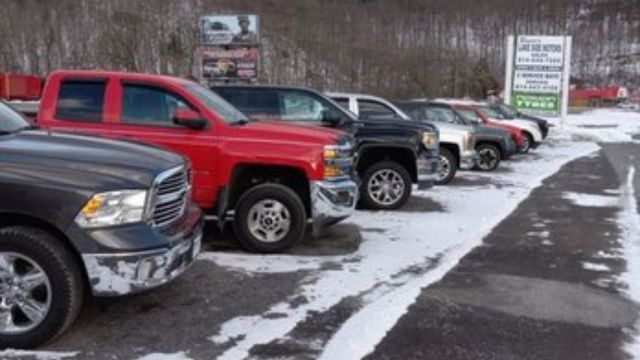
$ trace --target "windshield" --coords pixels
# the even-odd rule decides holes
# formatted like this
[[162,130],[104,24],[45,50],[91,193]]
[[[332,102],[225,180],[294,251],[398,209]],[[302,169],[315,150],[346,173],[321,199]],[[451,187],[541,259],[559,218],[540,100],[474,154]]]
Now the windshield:
[[503,120],[505,119],[503,115],[495,110],[488,106],[481,106],[477,108],[479,109],[478,110],[482,112],[485,116],[495,120]]
[[505,104],[500,104],[499,107],[502,112],[507,116],[511,118],[515,118],[519,117],[519,115],[518,111],[517,111],[511,107]]
[[469,123],[477,124],[481,123],[481,122],[476,112],[472,110],[464,109],[458,109],[459,115],[460,113],[465,120],[465,121]]
[[212,109],[228,123],[240,123],[249,121],[249,118],[232,105],[215,93],[195,83],[191,83],[183,86],[185,89],[208,107]]
[[30,127],[30,125],[20,114],[3,102],[0,102],[0,133],[12,133]]

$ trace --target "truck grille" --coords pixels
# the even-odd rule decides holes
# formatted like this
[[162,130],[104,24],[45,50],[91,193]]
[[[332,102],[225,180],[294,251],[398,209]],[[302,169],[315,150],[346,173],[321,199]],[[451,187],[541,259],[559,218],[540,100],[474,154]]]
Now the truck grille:
[[183,167],[178,167],[162,173],[156,178],[154,189],[154,204],[152,212],[152,221],[154,226],[158,227],[162,227],[170,225],[184,214],[187,204],[190,191],[189,172]]

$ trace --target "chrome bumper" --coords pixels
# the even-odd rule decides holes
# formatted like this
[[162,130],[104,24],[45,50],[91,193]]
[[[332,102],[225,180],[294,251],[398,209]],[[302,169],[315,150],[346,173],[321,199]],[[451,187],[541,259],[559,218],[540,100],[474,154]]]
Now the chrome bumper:
[[355,211],[355,207],[358,201],[359,191],[357,183],[351,180],[342,180],[338,181],[310,181],[311,199],[311,214],[314,226],[321,226],[332,221],[348,217]]
[[474,168],[479,157],[476,151],[474,150],[470,150],[472,151],[467,151],[462,153],[460,157],[460,161],[459,168],[461,169],[468,170]]
[[438,151],[432,151],[428,154],[423,154],[418,157],[416,161],[417,172],[418,188],[421,190],[427,189],[433,187],[438,177],[439,162],[438,159]]
[[136,252],[112,254],[81,254],[85,266],[94,296],[118,296],[140,292],[160,286],[174,279],[180,275],[193,264],[201,249],[202,235],[202,227],[193,233],[191,238],[181,241],[170,248]]

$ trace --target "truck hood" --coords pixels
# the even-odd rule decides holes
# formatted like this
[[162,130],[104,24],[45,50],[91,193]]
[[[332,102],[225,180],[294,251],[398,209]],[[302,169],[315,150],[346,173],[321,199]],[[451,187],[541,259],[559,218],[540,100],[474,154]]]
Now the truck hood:
[[412,120],[398,119],[371,118],[366,120],[358,120],[353,123],[358,127],[372,128],[405,129],[410,129],[418,131],[429,132],[437,132],[438,128],[432,124]]
[[176,154],[157,148],[129,142],[115,141],[97,137],[50,132],[38,130],[28,130],[9,135],[0,136],[0,151],[3,163],[8,166],[22,167],[32,169],[31,176],[48,179],[53,182],[64,181],[73,182],[75,187],[104,191],[130,188],[149,188],[159,173],[168,169],[185,164],[185,159]]
[[267,120],[261,120],[257,121],[251,121],[242,125],[234,125],[232,132],[239,136],[252,138],[269,139],[279,139],[282,141],[293,141],[307,143],[315,143],[323,145],[332,144],[339,142],[341,138],[345,136],[343,132],[333,129],[320,126],[312,126],[301,124],[289,123],[281,121]]

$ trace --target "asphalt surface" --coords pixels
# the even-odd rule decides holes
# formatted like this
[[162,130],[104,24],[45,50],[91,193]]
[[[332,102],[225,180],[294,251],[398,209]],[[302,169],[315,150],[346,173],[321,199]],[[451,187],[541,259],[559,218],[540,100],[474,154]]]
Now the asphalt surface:
[[[619,294],[624,285],[615,280],[625,269],[625,261],[620,257],[619,229],[615,222],[617,207],[599,206],[595,207],[577,206],[562,196],[567,192],[609,196],[625,182],[629,165],[640,169],[640,158],[632,156],[640,153],[640,145],[605,145],[595,157],[586,157],[568,164],[559,172],[547,180],[484,240],[484,244],[464,257],[460,263],[439,282],[423,290],[418,300],[367,359],[625,359],[630,357],[621,350],[638,315],[638,307]],[[605,264],[608,270],[584,268],[584,262]],[[614,254],[602,259],[602,253]],[[635,184],[640,181],[636,175]]]
[[[615,206],[578,206],[564,196],[567,192],[609,196],[624,183],[630,164],[640,168],[640,144],[602,145],[602,151],[569,163],[538,188],[485,238],[482,245],[466,255],[457,266],[438,282],[422,290],[418,299],[377,346],[370,359],[626,359],[622,349],[630,329],[637,319],[638,307],[623,296],[624,285],[618,280],[626,265],[621,253]],[[223,268],[210,261],[198,261],[190,271],[170,285],[146,294],[115,300],[88,302],[74,325],[61,338],[40,350],[81,351],[77,358],[106,359],[134,359],[153,353],[174,353],[184,350],[190,359],[213,359],[234,345],[234,340],[220,345],[210,340],[224,323],[236,317],[264,314],[276,318],[282,315],[268,312],[271,306],[289,298],[293,307],[306,301],[295,294],[311,272],[249,273]],[[325,311],[312,313],[284,338],[248,349],[252,359],[313,359],[318,357],[329,339],[362,305],[362,297],[347,298]],[[317,241],[310,237],[292,251],[292,255],[319,256],[348,255],[359,248],[362,233],[377,229],[359,229],[352,224],[337,225]],[[231,232],[208,228],[205,248],[210,251],[237,252]],[[436,201],[415,197],[404,211],[444,211]],[[452,186],[501,186],[480,178],[458,179]],[[588,268],[585,263],[605,264],[606,270]],[[339,269],[341,264],[327,260],[324,268]],[[640,189],[640,179],[636,175],[635,184]]]

